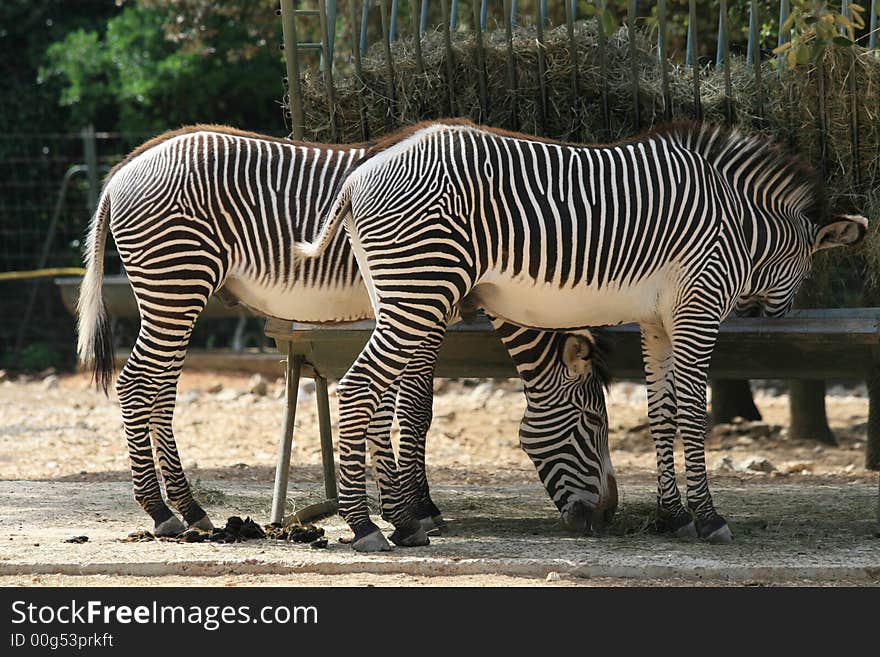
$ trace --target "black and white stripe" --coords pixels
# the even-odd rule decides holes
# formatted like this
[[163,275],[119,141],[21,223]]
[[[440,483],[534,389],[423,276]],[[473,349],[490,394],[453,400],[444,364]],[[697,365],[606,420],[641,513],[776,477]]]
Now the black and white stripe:
[[[627,143],[598,147],[564,144],[475,126],[464,121],[421,126],[380,144],[348,177],[316,241],[296,248],[307,257],[321,254],[343,219],[376,308],[377,327],[370,342],[340,384],[340,439],[345,455],[363,451],[363,431],[384,389],[395,382],[411,358],[463,298],[508,322],[537,329],[569,329],[633,322],[641,323],[652,434],[657,446],[660,509],[674,531],[717,541],[731,540],[725,520],[714,510],[706,476],[703,445],[706,428],[706,374],[719,324],[737,302],[757,305],[769,316],[787,311],[817,249],[858,242],[867,229],[864,217],[846,217],[821,229],[814,221],[820,202],[815,176],[803,165],[779,153],[768,141],[700,125],[672,126]],[[359,536],[376,535],[358,486],[364,474],[355,459],[341,462],[340,511]],[[678,430],[685,449],[689,512],[682,504],[675,482],[672,442]]]
[[[191,493],[171,430],[177,383],[194,323],[211,295],[219,290],[264,314],[299,321],[348,321],[372,317],[372,308],[348,241],[341,234],[329,242],[321,259],[295,261],[292,243],[314,238],[338,185],[364,151],[361,147],[331,147],[297,143],[213,126],[196,126],[158,137],[135,150],[109,175],[86,244],[87,271],[80,294],[79,351],[83,361],[95,361],[96,373],[106,389],[110,382],[112,357],[108,326],[101,298],[103,249],[107,231],[111,231],[133,288],[141,316],[141,327],[131,354],[116,383],[129,450],[136,499],[153,518],[159,534],[175,533],[184,527],[163,500],[155,464],[164,478],[168,500],[189,525],[210,528],[210,521]],[[418,520],[440,516],[431,499],[424,471],[424,440],[431,418],[433,355],[423,359],[416,358],[397,385],[389,386],[369,430],[384,516],[397,520],[399,510],[416,504]],[[541,474],[549,493],[563,512],[590,488],[590,478],[570,460],[567,477]],[[602,395],[600,410],[581,417],[567,413],[572,435],[588,452],[593,437],[607,428]],[[516,363],[558,377],[567,368],[558,357],[531,363],[531,354],[510,348]],[[399,468],[388,438],[396,403],[401,429]],[[592,384],[589,374],[579,377],[565,394],[582,397]],[[528,340],[553,344],[561,338],[550,333],[527,331]],[[552,412],[552,399],[541,389],[538,402]],[[501,338],[514,344],[514,332],[500,327]],[[527,382],[526,394],[532,406],[532,391]],[[560,408],[569,402],[559,394]]]

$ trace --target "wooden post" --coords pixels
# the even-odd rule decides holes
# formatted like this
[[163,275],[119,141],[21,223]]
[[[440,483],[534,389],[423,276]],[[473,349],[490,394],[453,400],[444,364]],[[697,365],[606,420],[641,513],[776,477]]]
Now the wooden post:
[[302,140],[304,135],[301,86],[300,82],[298,53],[293,0],[281,0],[280,4],[281,8],[283,40],[282,47],[285,53],[286,66],[288,85],[288,101],[291,118],[291,133],[294,140]]

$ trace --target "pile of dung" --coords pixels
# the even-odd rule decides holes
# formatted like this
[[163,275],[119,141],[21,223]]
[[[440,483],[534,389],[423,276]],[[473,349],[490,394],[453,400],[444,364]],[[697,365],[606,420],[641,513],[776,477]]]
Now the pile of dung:
[[243,520],[238,516],[228,517],[225,527],[221,528],[215,528],[209,532],[193,528],[187,530],[174,539],[181,542],[203,542],[234,543],[254,539],[263,539],[267,536],[261,527],[249,517]]
[[278,523],[274,523],[266,526],[266,533],[267,537],[275,539],[299,543],[307,543],[314,548],[327,548],[328,540],[324,537],[324,529],[312,524],[301,524],[297,523],[286,527]]

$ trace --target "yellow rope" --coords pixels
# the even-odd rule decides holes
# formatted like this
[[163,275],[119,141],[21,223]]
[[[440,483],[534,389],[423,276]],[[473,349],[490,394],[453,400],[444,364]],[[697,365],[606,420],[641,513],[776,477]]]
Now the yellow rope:
[[0,272],[0,281],[9,280],[18,280],[44,277],[70,275],[72,276],[76,275],[81,276],[85,274],[86,270],[82,268],[66,267],[68,268],[53,268],[37,270],[23,271]]

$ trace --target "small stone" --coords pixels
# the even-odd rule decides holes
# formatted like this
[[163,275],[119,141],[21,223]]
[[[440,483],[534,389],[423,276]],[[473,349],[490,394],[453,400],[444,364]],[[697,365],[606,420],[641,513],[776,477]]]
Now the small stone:
[[448,388],[449,384],[447,379],[435,378],[433,381],[433,392],[436,394],[441,394],[445,392]]
[[59,384],[59,380],[57,375],[52,374],[45,377],[42,381],[42,385],[43,389],[48,390],[53,390],[57,389]]
[[809,461],[789,461],[781,464],[779,469],[784,473],[789,474],[808,474],[814,470],[815,464]]
[[818,455],[824,453],[825,449],[821,446],[817,446],[813,448],[813,453]]
[[250,393],[256,396],[266,396],[268,390],[268,386],[266,381],[262,375],[258,373],[252,376],[249,382],[249,389]]
[[37,377],[42,379],[54,375],[58,373],[54,367],[50,367],[41,371],[37,376]]
[[88,542],[89,539],[88,536],[82,535],[81,536],[77,536],[69,538],[64,540],[65,543],[80,544]]
[[718,461],[716,465],[717,470],[729,471],[733,471],[737,470],[737,469],[731,457],[725,456]]
[[855,465],[853,464],[849,464],[844,468],[844,472],[848,473],[852,473],[855,469]]
[[471,397],[477,399],[486,397],[491,394],[494,390],[494,384],[490,382],[483,382],[474,387],[470,394]]
[[314,380],[307,380],[305,381],[301,381],[299,387],[299,392],[308,395],[314,394],[316,390],[316,385]]
[[240,392],[232,389],[222,389],[219,393],[215,394],[214,399],[217,401],[226,402],[233,401],[239,398],[241,394]]
[[766,457],[756,456],[748,459],[743,462],[740,467],[741,471],[769,473],[777,469]]
[[741,446],[749,446],[754,443],[754,439],[750,437],[746,436],[740,436],[735,439],[735,444]]
[[211,394],[216,394],[223,390],[223,384],[220,382],[216,382],[207,387],[207,392]]
[[188,404],[194,402],[198,400],[200,396],[199,390],[190,390],[185,392],[178,394],[177,401],[182,404]]
[[561,576],[558,572],[552,571],[548,573],[546,577],[546,581],[551,582],[561,581]]

